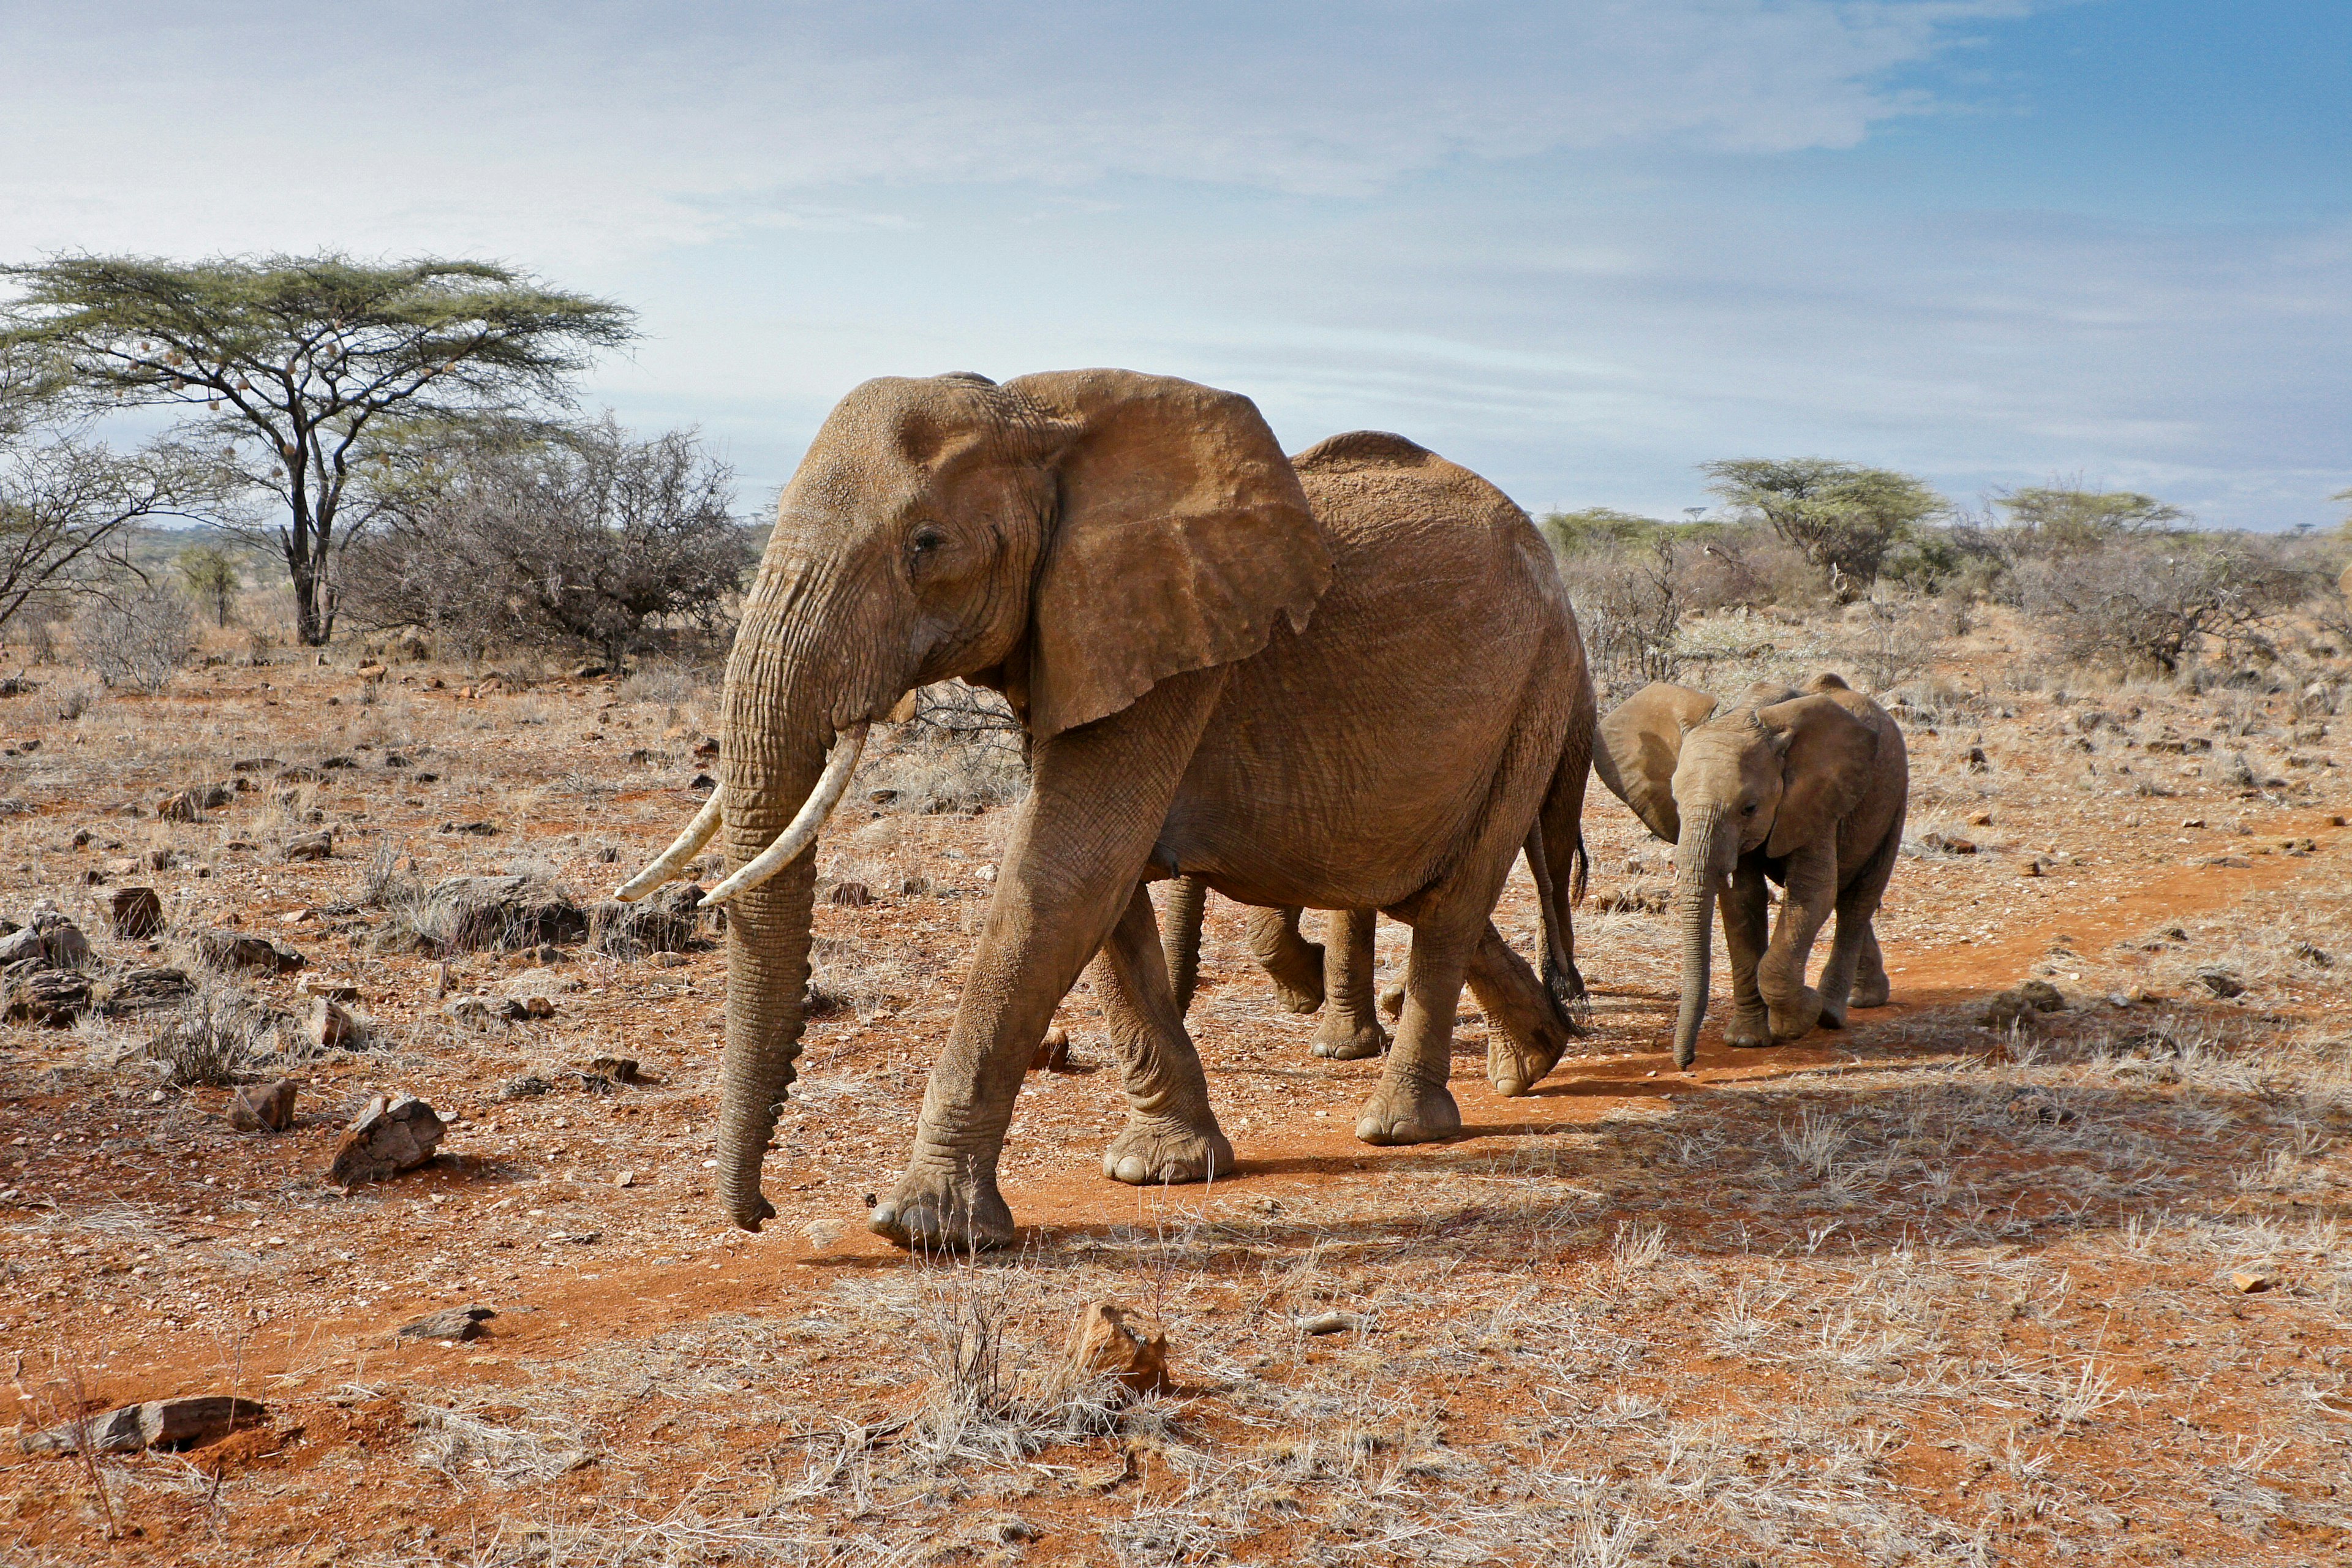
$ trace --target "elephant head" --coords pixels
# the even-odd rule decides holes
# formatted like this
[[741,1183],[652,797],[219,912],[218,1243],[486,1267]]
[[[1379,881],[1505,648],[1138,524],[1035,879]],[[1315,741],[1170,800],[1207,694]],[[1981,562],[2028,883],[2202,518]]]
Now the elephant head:
[[1676,909],[1681,942],[1681,994],[1675,1038],[1675,1064],[1689,1067],[1707,1002],[1713,906],[1742,856],[1759,850],[1776,861],[1831,833],[1867,790],[1878,742],[1871,727],[1825,694],[1801,695],[1769,683],[1753,688],[1719,716],[1712,696],[1664,681],[1647,686],[1609,714],[1599,726],[1594,764],[1605,783],[1657,837],[1675,845]]
[[1163,679],[1255,654],[1284,618],[1301,629],[1331,576],[1329,553],[1296,476],[1255,406],[1244,397],[1168,378],[1095,369],[1033,375],[1001,385],[971,374],[867,381],[829,415],[781,497],[775,529],[747,598],[726,677],[719,785],[678,841],[617,896],[642,898],[720,834],[734,871],[709,898],[731,904],[719,1142],[719,1194],[730,1218],[752,1231],[775,1213],[759,1190],[760,1168],[800,1051],[814,878],[810,843],[847,784],[866,728],[919,685],[966,676],[1005,691],[1037,742],[1122,710]]

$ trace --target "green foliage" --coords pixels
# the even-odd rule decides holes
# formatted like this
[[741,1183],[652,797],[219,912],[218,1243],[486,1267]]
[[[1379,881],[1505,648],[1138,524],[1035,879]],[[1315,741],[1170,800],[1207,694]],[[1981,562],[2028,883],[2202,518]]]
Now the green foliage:
[[1666,526],[1656,520],[1605,507],[1592,507],[1575,510],[1549,512],[1540,521],[1540,529],[1557,554],[1568,556],[1598,548],[1612,548],[1642,541]]
[[1833,591],[1847,598],[1874,579],[1889,550],[1917,527],[1951,510],[1948,502],[1922,481],[1907,474],[1819,458],[1722,460],[1701,466],[1714,482],[1709,489],[1732,505],[1760,518],[1812,564],[1830,573]]
[[2143,494],[2052,485],[2021,489],[1995,498],[1994,504],[2009,514],[2021,552],[2051,555],[2080,552],[2121,537],[2173,531],[2174,525],[2189,521],[2184,511]]
[[47,376],[64,375],[84,406],[177,405],[193,416],[181,434],[212,451],[223,468],[252,490],[274,496],[285,519],[273,531],[295,588],[299,633],[306,643],[323,643],[331,632],[333,597],[327,578],[345,495],[380,424],[394,418],[461,420],[513,412],[535,403],[569,404],[568,382],[601,350],[624,344],[634,333],[631,312],[609,301],[553,290],[511,269],[484,262],[430,260],[373,266],[330,255],[180,263],[124,257],[71,257],[0,269],[23,293],[0,314],[0,359],[41,365]]
[[242,585],[235,555],[215,543],[198,543],[181,550],[174,559],[174,567],[197,599],[213,606],[218,626],[227,626],[234,595]]

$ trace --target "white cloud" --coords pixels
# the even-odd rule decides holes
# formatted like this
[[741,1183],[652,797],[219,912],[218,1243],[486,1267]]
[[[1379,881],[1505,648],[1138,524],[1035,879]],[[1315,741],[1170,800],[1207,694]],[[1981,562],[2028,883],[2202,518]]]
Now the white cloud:
[[825,207],[838,193],[878,183],[1075,186],[1134,176],[1312,195],[1362,196],[1414,172],[1559,149],[1673,145],[1757,152],[1853,145],[1877,122],[1923,106],[1886,79],[1983,19],[2019,14],[2017,0],[1596,0],[1516,7],[1460,4],[983,6],[940,4],[650,8],[640,5],[23,5],[4,24],[0,142],[20,152],[0,166],[0,238],[13,251],[74,247],[152,250],[484,247],[553,266],[688,245]]

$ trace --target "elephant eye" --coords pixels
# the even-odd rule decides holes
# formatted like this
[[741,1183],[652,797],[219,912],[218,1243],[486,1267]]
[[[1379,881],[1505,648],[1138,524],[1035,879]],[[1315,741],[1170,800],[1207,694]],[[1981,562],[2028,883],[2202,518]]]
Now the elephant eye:
[[1754,816],[1758,808],[1758,803],[1752,800],[1743,803],[1741,815],[1748,816]]
[[938,550],[945,543],[945,537],[939,530],[929,527],[917,529],[911,537],[910,544],[917,553],[924,553]]

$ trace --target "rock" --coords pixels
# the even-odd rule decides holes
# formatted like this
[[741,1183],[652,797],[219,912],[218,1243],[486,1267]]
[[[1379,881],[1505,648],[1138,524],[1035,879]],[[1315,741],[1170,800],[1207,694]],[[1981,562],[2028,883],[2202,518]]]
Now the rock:
[[2307,941],[2303,941],[2296,943],[2295,953],[2299,959],[2318,968],[2325,969],[2332,967],[2335,961],[2331,954]]
[[2040,878],[2045,875],[2046,861],[2039,856],[2030,858],[2018,865],[2018,874],[2022,877],[2032,878]]
[[719,756],[720,752],[720,743],[717,738],[706,736],[697,742],[693,750],[693,754],[696,758],[705,760],[713,759]]
[[444,1131],[439,1116],[425,1101],[409,1095],[387,1096],[380,1093],[373,1098],[339,1140],[326,1178],[341,1187],[382,1181],[431,1161]]
[[715,789],[717,782],[713,776],[706,773],[698,773],[690,780],[688,787],[691,790],[698,791]]
[[[453,1022],[467,1027],[484,1029],[504,1023],[521,1021],[533,1016],[526,1003],[516,999],[478,994],[451,999],[444,1005],[443,1011]],[[541,999],[548,1012],[540,1016],[551,1016],[552,1006]]]
[[2242,982],[2230,971],[2219,967],[2199,971],[2195,978],[2217,997],[2229,998],[2242,994],[2246,988]]
[[1302,1333],[1318,1336],[1353,1331],[1361,1322],[1357,1316],[1343,1311],[1330,1310],[1294,1320],[1295,1325]]
[[826,900],[830,904],[845,907],[866,907],[874,903],[874,896],[870,888],[863,881],[845,879],[835,883],[826,895]]
[[26,1452],[42,1453],[100,1452],[134,1452],[149,1448],[181,1450],[207,1443],[266,1418],[266,1408],[260,1402],[224,1395],[201,1395],[151,1402],[120,1408],[19,1440]]
[[171,967],[143,967],[128,971],[110,987],[104,1000],[104,1012],[115,1016],[165,1006],[176,1006],[195,994],[195,983],[182,970]]
[[482,1325],[498,1315],[493,1309],[474,1305],[450,1308],[421,1317],[401,1326],[394,1331],[396,1337],[444,1342],[469,1342],[482,1337],[485,1331]]
[[295,990],[299,994],[324,999],[341,1005],[354,1004],[360,1000],[361,993],[356,985],[348,982],[315,974],[305,974],[296,982]]
[[2026,981],[2017,988],[2017,994],[2036,1011],[2047,1013],[2067,1011],[2068,1005],[2063,994],[2047,981],[2034,979]]
[[623,1188],[634,1187],[636,1179],[634,1172],[624,1170],[615,1173],[612,1181],[615,1186]]
[[235,797],[232,790],[220,784],[181,790],[163,798],[155,808],[158,819],[185,823],[203,821],[205,812],[231,805]]
[[576,667],[571,673],[572,679],[584,680],[602,678],[609,673],[609,667],[604,664],[592,662]]
[[438,833],[452,835],[483,837],[496,836],[499,831],[495,823],[486,820],[478,820],[466,823],[446,822],[437,829]]
[[283,851],[284,858],[289,861],[310,860],[322,860],[331,858],[332,845],[331,829],[287,840]]
[[698,919],[691,913],[680,913],[653,902],[626,903],[607,900],[592,906],[589,917],[589,945],[597,952],[622,958],[635,958],[656,952],[676,952],[684,950],[695,936]]
[[1163,1393],[1171,1386],[1166,1366],[1167,1344],[1165,1331],[1157,1320],[1104,1300],[1088,1303],[1074,1323],[1066,1344],[1066,1374],[1073,1384],[1109,1376],[1131,1394]]
[[313,996],[304,1026],[305,1037],[315,1048],[321,1050],[347,1050],[359,1048],[364,1042],[365,1028],[359,1019],[336,1002],[324,995]]
[[507,995],[524,1000],[536,996],[551,998],[583,989],[583,982],[575,978],[560,974],[551,969],[541,966],[526,970],[507,982],[504,990]]
[[112,933],[120,939],[142,940],[162,931],[165,923],[162,902],[154,889],[142,886],[120,888],[108,896],[103,904]]
[[534,1074],[528,1074],[511,1080],[502,1088],[499,1098],[507,1101],[545,1095],[552,1090],[553,1086],[548,1079]]
[[1922,835],[1920,842],[1930,850],[1956,856],[1973,856],[1979,851],[1974,842],[1965,838],[1931,831]]
[[278,759],[268,757],[258,757],[240,760],[231,763],[232,774],[244,774],[255,773],[271,772],[282,769],[286,765]]
[[1033,1057],[1030,1069],[1066,1072],[1070,1068],[1069,1037],[1066,1028],[1055,1027],[1048,1030],[1041,1040]]
[[672,951],[653,952],[647,961],[656,967],[674,968],[688,966],[692,961],[688,953]]
[[642,1073],[641,1065],[636,1059],[601,1055],[589,1063],[589,1070],[605,1077],[616,1083],[634,1086],[648,1082]]
[[200,933],[195,943],[199,958],[210,966],[226,971],[250,971],[271,973],[294,972],[303,967],[307,960],[296,950],[274,940],[223,928],[215,928]]
[[48,964],[47,946],[40,932],[27,927],[16,930],[5,938],[0,938],[0,969],[27,963],[45,966]]
[[2027,1020],[2038,1014],[2067,1010],[2067,1004],[2062,994],[2045,981],[2029,980],[2019,987],[1999,993],[1989,998],[1984,1011],[1977,1020],[1980,1026],[1994,1029],[2006,1029]]
[[578,942],[588,934],[589,917],[554,886],[540,879],[524,876],[488,877],[454,877],[436,885],[428,892],[417,922],[425,931],[439,938],[449,951],[499,950]]
[[1965,754],[1965,769],[1971,773],[1988,773],[1990,767],[1988,756],[1981,746],[1971,746]]
[[1990,826],[1994,823],[1990,812],[1979,811],[1969,816],[1968,819],[1969,825],[1974,826]]
[[282,1131],[291,1125],[299,1083],[288,1078],[267,1085],[240,1085],[233,1093],[228,1110],[231,1125],[242,1131]]
[[2244,1269],[2232,1272],[2230,1277],[2231,1288],[2240,1293],[2249,1294],[2264,1292],[2277,1288],[2280,1282],[2276,1275],[2267,1270],[2258,1269]]
[[68,1027],[90,1006],[92,992],[89,978],[73,971],[36,967],[10,981],[0,1017],[10,1023],[32,1024],[48,1027]]

